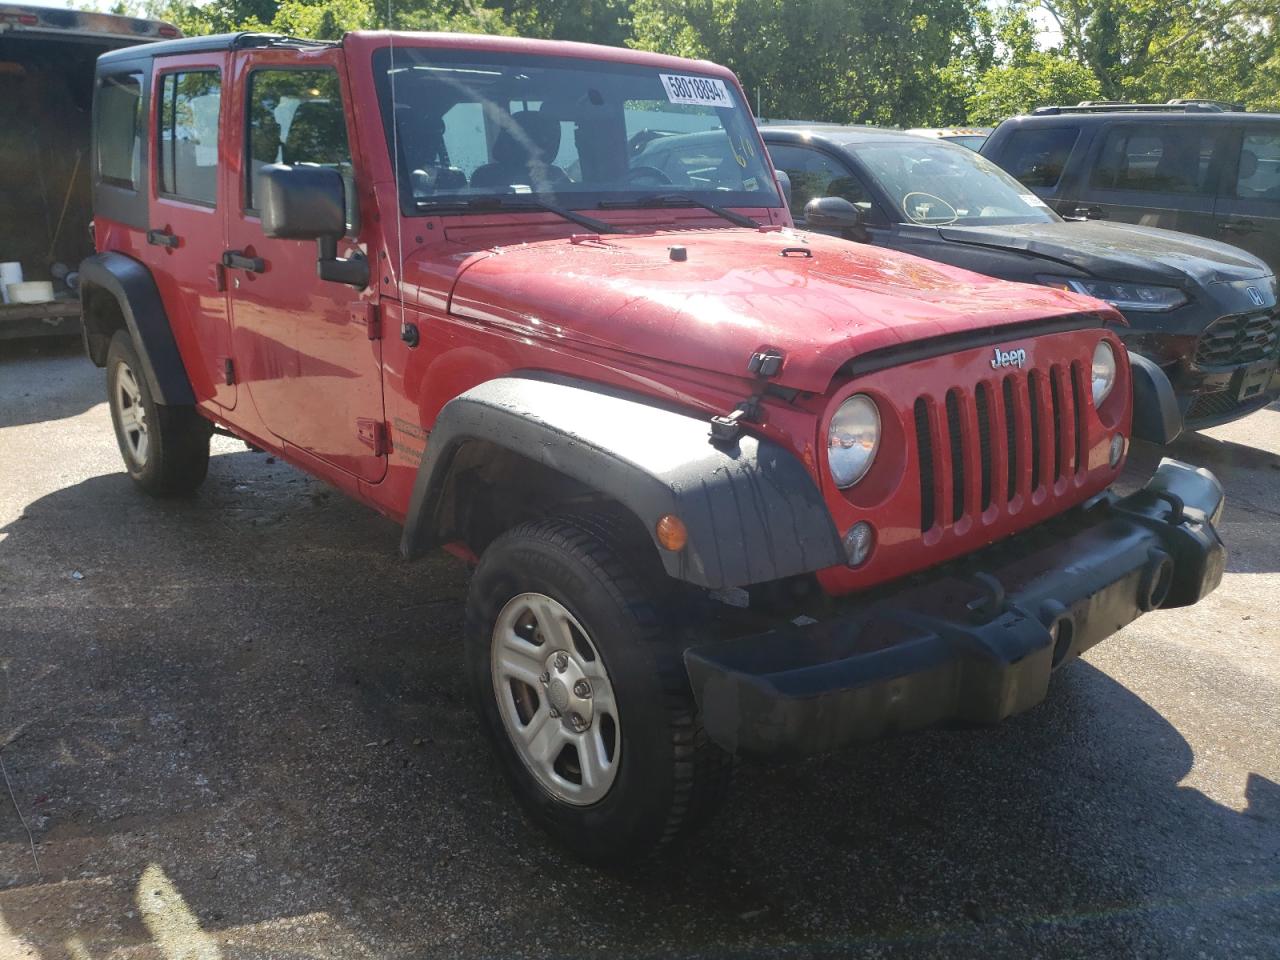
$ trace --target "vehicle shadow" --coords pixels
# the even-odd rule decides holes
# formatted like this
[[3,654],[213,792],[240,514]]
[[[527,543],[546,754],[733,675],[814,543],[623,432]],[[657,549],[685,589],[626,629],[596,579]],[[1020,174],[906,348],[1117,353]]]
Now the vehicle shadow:
[[264,456],[245,452],[215,456],[208,485],[190,502],[145,501],[122,475],[98,476],[34,501],[0,535],[0,749],[39,859],[37,874],[24,828],[8,809],[0,820],[0,953],[80,960],[111,955],[183,957],[758,956],[1026,957],[1215,955],[1227,928],[1240,956],[1274,956],[1280,947],[1280,787],[1256,772],[1240,771],[1242,802],[1226,806],[1183,784],[1197,761],[1185,737],[1143,699],[1086,661],[1061,670],[1046,704],[996,728],[927,732],[793,765],[741,768],[736,791],[720,818],[686,848],[630,871],[590,871],[551,846],[516,813],[467,705],[459,654],[466,572],[443,557],[407,565],[396,558],[397,528]]
[[[0,428],[66,418],[81,413],[106,399],[105,381],[97,378],[86,378],[67,367],[67,359],[83,352],[80,338],[55,337],[40,339],[0,341],[0,382],[5,388],[5,395],[14,398],[0,406]],[[88,358],[82,358],[83,365],[89,366]]]

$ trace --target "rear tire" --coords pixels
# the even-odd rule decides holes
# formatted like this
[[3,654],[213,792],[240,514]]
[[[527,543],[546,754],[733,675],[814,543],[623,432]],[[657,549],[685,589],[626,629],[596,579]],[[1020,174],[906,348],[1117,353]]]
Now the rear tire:
[[207,474],[212,424],[197,413],[194,407],[161,405],[155,401],[130,335],[127,330],[119,330],[112,336],[107,355],[108,400],[119,448],[129,475],[139,487],[149,494],[163,497],[190,494],[200,486]]
[[583,860],[603,864],[635,860],[688,835],[718,807],[728,789],[732,760],[703,734],[682,662],[680,641],[659,587],[622,558],[636,554],[614,539],[610,526],[576,518],[533,520],[502,534],[484,553],[472,581],[467,606],[466,667],[484,729],[493,742],[504,774],[528,816]]

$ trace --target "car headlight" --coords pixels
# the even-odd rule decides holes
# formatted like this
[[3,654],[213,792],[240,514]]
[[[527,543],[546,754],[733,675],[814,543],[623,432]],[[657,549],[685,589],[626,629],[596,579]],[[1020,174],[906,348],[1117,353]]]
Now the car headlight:
[[1096,345],[1092,360],[1091,384],[1094,406],[1098,407],[1108,396],[1115,384],[1117,368],[1116,358],[1114,350],[1109,341],[1103,340]]
[[1189,299],[1185,293],[1177,288],[1171,287],[1098,280],[1044,276],[1036,278],[1042,284],[1070,290],[1106,301],[1118,309],[1142,312],[1162,312],[1174,309],[1187,303]]
[[853,486],[865,476],[874,461],[880,439],[881,423],[876,404],[866,395],[856,394],[843,402],[832,419],[828,437],[828,459],[830,472],[837,487],[843,489]]

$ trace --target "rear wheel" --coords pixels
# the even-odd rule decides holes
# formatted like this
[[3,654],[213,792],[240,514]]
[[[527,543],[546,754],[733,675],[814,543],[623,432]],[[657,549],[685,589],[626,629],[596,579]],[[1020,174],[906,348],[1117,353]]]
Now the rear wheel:
[[483,723],[494,744],[507,779],[529,816],[584,860],[616,863],[637,858],[688,833],[715,810],[727,789],[732,759],[704,738],[683,667],[681,651],[659,589],[626,561],[605,524],[565,518],[526,522],[498,538],[484,553],[473,580],[468,601],[467,668]]
[[189,406],[166,406],[155,402],[129,333],[122,329],[113,335],[107,357],[108,400],[120,452],[131,477],[143,490],[158,497],[191,493],[200,486],[207,474],[212,425]]

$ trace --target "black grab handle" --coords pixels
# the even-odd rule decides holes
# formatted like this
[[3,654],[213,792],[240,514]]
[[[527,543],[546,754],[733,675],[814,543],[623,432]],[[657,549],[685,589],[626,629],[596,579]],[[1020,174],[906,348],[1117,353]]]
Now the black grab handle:
[[265,264],[262,258],[246,256],[242,251],[233,250],[222,253],[221,263],[226,267],[243,270],[250,273],[261,273],[265,271]]
[[166,229],[151,229],[147,231],[146,236],[148,244],[165,247],[170,249],[178,247],[179,243],[179,237],[171,233]]

